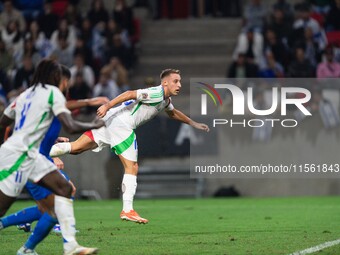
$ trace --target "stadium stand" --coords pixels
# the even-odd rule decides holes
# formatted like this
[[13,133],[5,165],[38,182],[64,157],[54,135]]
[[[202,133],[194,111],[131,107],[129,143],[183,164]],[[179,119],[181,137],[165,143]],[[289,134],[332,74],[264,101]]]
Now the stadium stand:
[[[0,46],[0,109],[4,107],[27,86],[35,67],[41,58],[53,57],[72,68],[72,86],[68,95],[69,99],[80,99],[85,97],[104,94],[111,97],[130,88],[141,88],[146,77],[154,81],[158,81],[158,74],[163,68],[174,67],[181,69],[183,84],[189,84],[189,77],[316,77],[318,66],[327,67],[327,54],[333,53],[332,62],[336,68],[340,60],[340,28],[339,24],[340,0],[319,1],[307,0],[271,0],[266,2],[259,0],[230,1],[216,0],[188,0],[184,1],[170,0],[91,0],[34,0],[30,1],[16,0],[3,0],[0,6],[0,27],[1,31]],[[189,94],[189,86],[183,86],[182,91],[184,95],[173,100],[184,112],[189,112],[189,106],[185,95]],[[103,82],[115,88],[115,93],[108,94],[101,87]],[[86,114],[94,112],[87,108],[81,118],[87,118]],[[102,197],[106,197],[108,193],[105,188],[100,192]],[[177,166],[173,169],[184,169]]]

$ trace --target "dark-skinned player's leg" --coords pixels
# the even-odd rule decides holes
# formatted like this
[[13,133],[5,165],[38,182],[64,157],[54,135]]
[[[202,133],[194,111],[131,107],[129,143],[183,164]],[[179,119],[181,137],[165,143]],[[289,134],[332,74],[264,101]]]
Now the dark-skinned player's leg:
[[75,220],[73,208],[73,200],[71,199],[73,190],[72,184],[63,177],[59,171],[56,170],[51,172],[46,175],[39,181],[39,185],[41,185],[51,190],[55,195],[55,213],[58,219],[64,241],[64,255],[79,254],[96,254],[98,250],[97,248],[89,248],[80,246],[77,242],[75,235],[76,235]]
[[51,190],[55,194],[54,203],[55,203],[54,210],[60,225],[63,237],[66,242],[64,244],[64,250],[66,251],[71,250],[78,246],[75,236],[76,232],[75,225],[75,220],[73,208],[73,200],[71,199],[72,193],[72,186],[57,170],[51,172],[43,177],[38,184],[47,188]]
[[6,195],[0,190],[0,217],[4,215],[6,215],[5,214],[16,199],[15,197],[11,197]]

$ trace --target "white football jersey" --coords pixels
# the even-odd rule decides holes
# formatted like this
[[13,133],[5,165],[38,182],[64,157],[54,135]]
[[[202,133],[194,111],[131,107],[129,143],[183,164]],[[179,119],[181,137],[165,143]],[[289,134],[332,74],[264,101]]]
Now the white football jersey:
[[142,89],[137,90],[137,100],[130,100],[123,103],[119,106],[115,108],[110,109],[107,113],[103,119],[106,123],[107,128],[115,118],[118,118],[130,128],[134,129],[153,118],[160,112],[164,110],[170,111],[174,109],[170,98],[164,99],[164,90],[162,85],[159,86]]
[[39,146],[51,124],[54,116],[56,116],[63,112],[70,113],[65,104],[66,100],[64,96],[57,87],[50,85],[45,85],[45,88],[40,84],[33,89],[33,87],[27,89],[21,94],[5,109],[4,114],[10,118],[15,120],[15,124],[12,136],[2,145],[5,147],[16,151],[23,152],[29,151],[29,155],[32,156],[39,151]]

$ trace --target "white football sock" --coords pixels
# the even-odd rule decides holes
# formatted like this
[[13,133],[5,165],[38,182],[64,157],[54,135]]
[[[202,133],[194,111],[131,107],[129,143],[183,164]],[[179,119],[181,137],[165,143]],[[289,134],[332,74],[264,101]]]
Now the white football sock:
[[61,231],[64,241],[64,249],[65,251],[69,251],[73,249],[78,246],[75,235],[76,235],[75,220],[73,206],[73,200],[60,196],[55,195],[55,212],[60,225]]
[[136,192],[137,186],[137,176],[129,174],[124,174],[123,180],[122,182],[123,202],[123,211],[128,212],[131,210],[133,210],[133,202],[134,196]]
[[70,153],[71,149],[71,143],[67,142],[62,142],[64,143],[58,143],[52,146],[52,147],[50,151],[50,156],[53,157],[57,157],[66,154]]

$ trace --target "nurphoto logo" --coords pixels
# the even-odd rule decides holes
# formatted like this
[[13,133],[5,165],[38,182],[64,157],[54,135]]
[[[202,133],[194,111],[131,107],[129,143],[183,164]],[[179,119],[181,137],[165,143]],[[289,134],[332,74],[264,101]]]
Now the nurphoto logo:
[[[245,116],[246,108],[252,115],[260,117],[256,118],[239,120],[218,118],[213,119],[213,127],[217,127],[219,125],[230,125],[230,127],[236,126],[241,127],[259,127],[264,126],[267,121],[273,128],[276,123],[280,123],[282,127],[296,127],[298,123],[297,119],[287,118],[287,109],[293,106],[304,116],[310,116],[312,115],[308,109],[303,105],[310,101],[311,97],[311,93],[308,89],[299,87],[272,87],[271,96],[271,106],[267,109],[256,109],[254,102],[254,93],[252,87],[248,87],[245,94],[238,86],[230,84],[214,84],[213,86],[202,82],[197,83],[205,87],[199,88],[205,93],[201,95],[201,115],[208,115],[208,108],[207,97],[209,96],[214,103],[215,106],[218,106],[217,101],[221,107],[223,104],[220,93],[215,89],[224,90],[231,93],[232,99],[232,116]],[[279,118],[270,118],[267,116],[274,114],[279,108],[280,110]],[[295,95],[299,93],[299,98],[292,98],[291,95]]]

